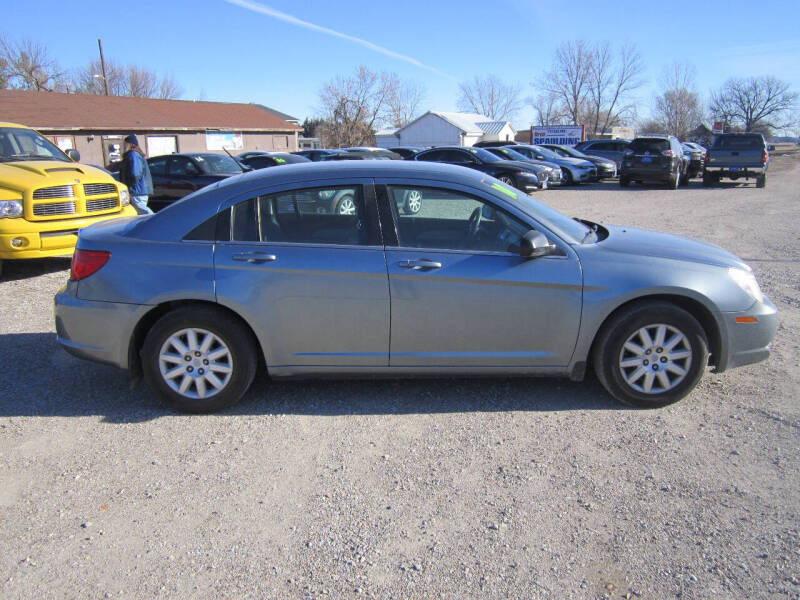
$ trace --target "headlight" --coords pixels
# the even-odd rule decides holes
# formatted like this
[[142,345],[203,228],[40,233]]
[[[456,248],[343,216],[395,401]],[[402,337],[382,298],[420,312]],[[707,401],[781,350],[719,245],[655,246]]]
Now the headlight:
[[755,300],[758,302],[763,302],[763,294],[759,286],[753,273],[739,268],[732,267],[727,270],[731,277],[738,286]]
[[130,204],[130,194],[128,190],[126,189],[122,189],[119,193],[120,200],[121,204],[121,206],[126,206]]
[[5,200],[0,202],[0,218],[17,218],[23,215],[23,206],[21,201],[15,200]]
[[541,172],[537,174],[537,179],[541,182],[547,180],[549,177],[548,173],[544,171]]

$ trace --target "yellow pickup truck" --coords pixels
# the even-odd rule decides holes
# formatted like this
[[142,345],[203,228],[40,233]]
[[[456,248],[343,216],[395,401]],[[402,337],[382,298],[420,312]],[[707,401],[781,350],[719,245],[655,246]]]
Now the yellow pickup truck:
[[0,122],[0,276],[4,260],[37,258],[72,255],[80,229],[98,222],[123,216],[132,216],[138,214],[131,205],[128,188],[103,170],[78,163],[79,156],[76,150],[68,150],[68,156],[39,133],[22,125]]

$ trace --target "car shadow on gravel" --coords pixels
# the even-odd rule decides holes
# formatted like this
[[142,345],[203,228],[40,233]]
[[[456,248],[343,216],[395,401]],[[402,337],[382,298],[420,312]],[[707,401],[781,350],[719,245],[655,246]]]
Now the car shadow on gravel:
[[3,260],[2,274],[0,274],[0,282],[28,279],[57,272],[70,270],[71,257],[60,257],[58,258],[51,258],[31,260]]
[[[609,396],[592,375],[580,383],[550,378],[410,379],[348,379],[272,381],[261,374],[243,400],[223,413],[227,415],[356,415],[519,411],[625,410]],[[0,334],[0,364],[5,365],[7,376],[0,381],[0,417],[54,416],[73,417],[102,415],[108,423],[137,423],[180,414],[162,406],[143,381],[133,385],[126,373],[114,367],[81,360],[66,353],[58,344],[54,333]]]

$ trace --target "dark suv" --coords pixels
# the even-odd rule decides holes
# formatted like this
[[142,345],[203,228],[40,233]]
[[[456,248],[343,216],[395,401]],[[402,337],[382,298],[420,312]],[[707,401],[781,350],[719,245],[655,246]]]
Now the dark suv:
[[670,188],[676,189],[681,184],[688,183],[687,170],[687,162],[680,142],[675,136],[658,134],[650,134],[636,137],[624,152],[619,178],[619,182],[622,187],[628,186],[630,182],[655,181],[667,183]]

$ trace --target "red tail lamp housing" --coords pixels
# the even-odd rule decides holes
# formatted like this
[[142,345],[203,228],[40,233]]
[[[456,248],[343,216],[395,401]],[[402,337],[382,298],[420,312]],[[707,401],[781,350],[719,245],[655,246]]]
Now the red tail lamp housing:
[[90,276],[98,271],[107,263],[111,256],[111,252],[90,250],[76,249],[71,262],[70,276],[70,280],[74,281],[78,281]]

